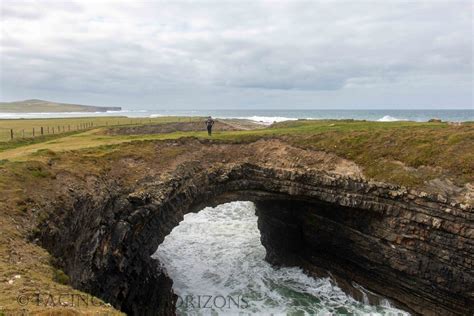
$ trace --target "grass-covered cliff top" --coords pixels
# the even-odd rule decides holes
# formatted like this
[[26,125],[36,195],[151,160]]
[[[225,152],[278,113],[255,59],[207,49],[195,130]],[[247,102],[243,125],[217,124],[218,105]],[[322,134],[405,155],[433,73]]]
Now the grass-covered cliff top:
[[420,185],[425,181],[440,177],[449,178],[459,185],[474,181],[474,123],[455,126],[444,123],[399,123],[360,122],[334,123],[330,124],[329,128],[318,127],[310,122],[283,123],[278,127],[297,128],[303,135],[294,138],[288,137],[290,142],[302,147],[333,152],[343,157],[354,161],[363,167],[365,175],[369,178],[405,185]]
[[[254,129],[246,125],[244,130],[216,130],[210,140],[237,143],[254,141],[263,138],[279,138],[295,146],[333,153],[357,163],[363,170],[367,178],[409,186],[419,186],[426,182],[437,178],[448,179],[461,186],[469,182],[474,182],[474,123],[467,123],[456,125],[446,123],[394,122],[380,122],[328,120],[301,120],[278,123],[266,128]],[[92,128],[82,131],[32,138],[20,139],[0,143],[0,159],[19,160],[35,159],[35,152],[47,150],[57,152],[94,148],[89,150],[101,151],[104,145],[115,145],[126,142],[134,142],[142,140],[159,140],[186,137],[209,138],[202,123],[202,131],[196,123],[196,119],[182,118],[159,118],[150,123],[134,124],[133,128],[129,126]],[[179,122],[171,127],[177,132],[170,132],[169,128],[153,128],[152,125],[169,124],[173,122]],[[182,128],[179,124],[187,124],[193,122],[193,130]],[[22,120],[21,124],[26,125],[29,120]],[[138,142],[136,151],[140,152],[140,146]],[[119,132],[115,133],[107,132],[111,129]],[[121,150],[119,145],[113,150]]]

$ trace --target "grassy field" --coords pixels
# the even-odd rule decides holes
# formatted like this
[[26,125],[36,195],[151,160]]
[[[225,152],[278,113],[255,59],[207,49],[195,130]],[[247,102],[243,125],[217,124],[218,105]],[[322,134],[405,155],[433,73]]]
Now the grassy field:
[[[280,138],[295,146],[335,153],[340,156],[354,161],[361,166],[369,178],[410,186],[422,185],[425,181],[441,177],[448,177],[460,185],[474,181],[474,123],[469,123],[459,126],[455,126],[442,123],[342,121],[334,120],[308,121],[302,120],[279,123],[268,128],[255,130],[215,132],[211,138],[215,141],[237,143],[248,142],[263,138]],[[0,159],[19,160],[34,159],[35,153],[43,151],[61,152],[89,148],[95,148],[100,151],[99,146],[115,145],[127,142],[170,139],[186,137],[208,138],[206,131],[177,132],[162,134],[128,135],[113,135],[105,134],[106,125],[111,126],[111,121],[121,125],[130,124],[156,124],[170,122],[186,122],[200,118],[162,117],[154,119],[150,119],[101,118],[61,119],[39,120],[19,120],[8,122],[13,128],[27,128],[43,124],[58,125],[75,122],[94,122],[94,127],[83,131],[40,137],[33,139],[22,139],[0,143]]]
[[43,136],[84,130],[93,127],[100,127],[125,125],[148,124],[195,120],[199,118],[169,117],[145,118],[131,118],[120,116],[110,117],[91,117],[69,118],[35,119],[0,119],[0,142],[11,140],[11,132],[13,129],[13,139],[29,138],[33,137],[33,129],[34,131],[34,137],[41,136],[41,127],[43,127]]

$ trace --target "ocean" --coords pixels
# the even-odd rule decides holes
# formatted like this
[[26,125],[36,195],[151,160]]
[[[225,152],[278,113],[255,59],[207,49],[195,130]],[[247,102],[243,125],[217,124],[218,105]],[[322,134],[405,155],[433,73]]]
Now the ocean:
[[242,110],[147,110],[129,110],[125,109],[121,111],[97,112],[76,112],[54,113],[0,113],[0,119],[39,118],[102,116],[154,117],[167,116],[211,116],[215,118],[236,118],[247,119],[267,124],[280,121],[302,119],[348,119],[378,121],[427,121],[433,118],[456,122],[474,121],[474,109],[470,110]]
[[191,213],[184,216],[184,220],[167,236],[153,257],[158,258],[173,281],[173,289],[178,298],[176,305],[178,315],[377,315],[404,316],[410,314],[396,308],[385,298],[379,305],[370,305],[367,300],[361,303],[345,293],[330,278],[314,278],[307,275],[298,267],[274,267],[264,260],[266,251],[261,242],[253,202],[238,201],[230,203],[222,204],[214,208],[208,207],[197,213]]

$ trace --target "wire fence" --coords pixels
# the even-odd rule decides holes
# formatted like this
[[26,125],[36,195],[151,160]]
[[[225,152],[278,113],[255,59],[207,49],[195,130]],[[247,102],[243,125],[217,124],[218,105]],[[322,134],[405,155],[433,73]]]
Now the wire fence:
[[34,122],[11,128],[7,127],[0,127],[0,141],[6,141],[18,139],[23,139],[44,136],[68,133],[71,132],[83,131],[99,127],[126,125],[136,125],[152,123],[155,120],[149,119],[118,119],[116,120],[105,120],[87,121],[79,122],[81,121],[66,122],[68,123],[60,122],[56,123],[53,121],[49,122],[46,120],[38,123]]

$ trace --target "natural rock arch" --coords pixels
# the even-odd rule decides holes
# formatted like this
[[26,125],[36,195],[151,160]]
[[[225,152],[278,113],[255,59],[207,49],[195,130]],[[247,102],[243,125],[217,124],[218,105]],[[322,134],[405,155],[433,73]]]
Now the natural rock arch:
[[171,290],[172,281],[161,271],[160,264],[150,257],[164,238],[182,219],[186,212],[198,211],[204,207],[236,200],[256,201],[262,238],[270,262],[280,264],[300,264],[309,269],[316,267],[330,270],[337,275],[357,282],[420,313],[433,314],[472,314],[474,279],[472,268],[472,230],[463,226],[463,220],[472,220],[472,213],[468,213],[444,199],[381,183],[370,183],[364,180],[315,170],[288,170],[247,163],[226,164],[213,168],[202,168],[198,162],[190,162],[179,166],[169,181],[144,183],[134,192],[125,194],[122,187],[96,182],[95,194],[78,196],[72,208],[58,208],[40,229],[38,236],[43,246],[55,256],[70,278],[73,286],[98,296],[127,313],[140,314],[168,314],[174,312],[174,297]]

